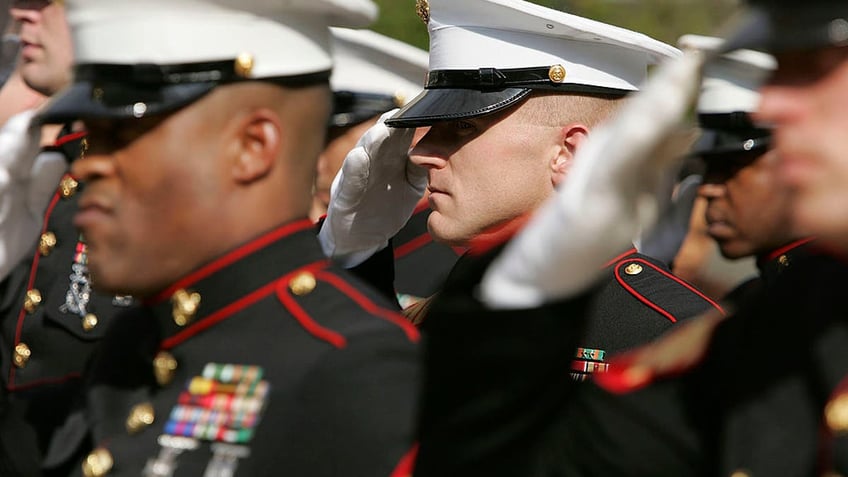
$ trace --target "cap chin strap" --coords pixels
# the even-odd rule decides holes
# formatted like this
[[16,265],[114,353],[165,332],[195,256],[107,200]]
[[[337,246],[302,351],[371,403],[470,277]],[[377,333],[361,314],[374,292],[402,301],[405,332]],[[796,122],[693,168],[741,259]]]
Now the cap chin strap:
[[75,66],[75,77],[77,81],[85,81],[111,83],[129,83],[139,86],[162,86],[197,83],[230,83],[251,80],[269,81],[279,85],[295,87],[316,84],[328,81],[330,74],[329,70],[306,74],[265,78],[251,78],[239,59],[218,61],[164,65],[152,64],[83,64]]
[[631,92],[630,90],[564,82],[564,76],[558,81],[557,69],[562,68],[559,64],[546,67],[518,68],[505,69],[493,68],[480,68],[476,70],[433,70],[428,72],[425,88],[430,89],[445,89],[450,88],[471,89],[484,91],[491,90],[500,90],[508,88],[521,88],[538,89],[598,95],[623,96]]

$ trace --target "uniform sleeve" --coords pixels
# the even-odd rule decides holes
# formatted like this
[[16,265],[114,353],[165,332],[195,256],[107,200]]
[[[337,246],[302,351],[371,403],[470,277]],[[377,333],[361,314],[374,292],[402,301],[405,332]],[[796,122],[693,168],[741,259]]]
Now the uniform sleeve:
[[297,442],[278,444],[277,449],[290,449],[280,469],[274,469],[275,475],[330,477],[338,476],[397,477],[396,469],[401,468],[415,446],[414,429],[420,373],[419,346],[408,341],[399,330],[391,329],[350,337],[345,348],[329,352],[318,366],[308,374],[302,387],[292,432],[286,432]]
[[377,252],[362,263],[347,270],[351,273],[367,283],[373,288],[379,292],[400,310],[394,285],[395,277],[394,248],[391,239],[388,246]]
[[0,131],[0,279],[5,278],[11,270],[24,255],[31,246],[40,224],[40,215],[33,215],[28,206],[28,191],[31,172],[37,151],[38,140],[32,142],[28,134],[29,125],[34,112],[28,111],[10,118]]
[[589,300],[586,296],[532,310],[488,310],[475,300],[473,290],[481,273],[473,267],[468,275],[457,269],[433,306],[424,326],[426,340],[426,360],[420,431],[420,451],[415,474],[419,477],[483,475],[490,476],[533,476],[533,470],[542,465],[543,447],[577,384],[569,376],[570,363],[582,326],[582,316]]

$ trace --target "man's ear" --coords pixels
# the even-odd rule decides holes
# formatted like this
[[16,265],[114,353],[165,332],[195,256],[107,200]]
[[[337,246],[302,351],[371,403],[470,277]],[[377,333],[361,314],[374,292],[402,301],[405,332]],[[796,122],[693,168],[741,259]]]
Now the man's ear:
[[564,179],[573,163],[573,160],[582,143],[588,139],[589,129],[586,125],[579,123],[571,123],[560,128],[560,134],[558,152],[551,161],[552,181],[555,187],[559,185]]
[[268,174],[273,167],[282,146],[282,132],[281,123],[277,114],[267,109],[257,109],[238,119],[236,127],[236,140],[237,154],[235,154],[232,170],[233,177],[237,182],[248,183],[263,177]]

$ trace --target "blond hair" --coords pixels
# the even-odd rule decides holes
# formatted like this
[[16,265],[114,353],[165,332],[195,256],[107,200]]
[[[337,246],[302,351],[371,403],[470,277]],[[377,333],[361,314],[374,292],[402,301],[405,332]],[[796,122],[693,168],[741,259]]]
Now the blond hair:
[[601,96],[571,93],[560,93],[542,90],[537,90],[532,92],[519,110],[531,123],[549,126],[561,126],[571,123],[580,123],[591,128],[608,119],[614,115],[624,99],[623,97]]

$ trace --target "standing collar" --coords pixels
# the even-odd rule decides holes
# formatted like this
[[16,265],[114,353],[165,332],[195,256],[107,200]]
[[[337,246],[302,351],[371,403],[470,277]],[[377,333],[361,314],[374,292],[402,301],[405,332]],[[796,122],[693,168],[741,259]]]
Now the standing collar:
[[172,347],[249,305],[273,293],[278,281],[282,278],[304,269],[318,269],[326,267],[328,262],[322,252],[314,231],[314,224],[306,219],[288,223],[270,231],[230,251],[182,278],[158,294],[144,301],[144,305],[156,316],[163,338],[163,348]]
[[760,255],[757,259],[757,266],[764,281],[768,283],[775,278],[782,272],[791,267],[794,261],[806,254],[811,244],[816,239],[813,237],[808,237],[796,240],[778,248],[768,253]]

